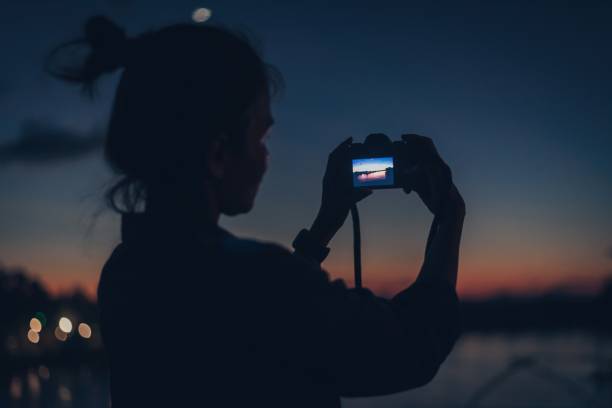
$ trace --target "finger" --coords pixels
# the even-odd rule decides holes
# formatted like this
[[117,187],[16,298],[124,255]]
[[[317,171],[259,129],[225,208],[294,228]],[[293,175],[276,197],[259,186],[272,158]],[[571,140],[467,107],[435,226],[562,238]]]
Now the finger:
[[340,145],[347,145],[351,143],[352,141],[352,136],[349,136],[348,138],[343,141]]
[[416,134],[405,134],[400,136],[408,148],[411,152],[411,156],[423,161],[428,161],[440,157],[438,152],[432,139],[428,137],[423,136]]
[[432,139],[428,137],[416,134],[402,134],[401,137],[403,141],[409,144],[418,146],[424,148],[431,149],[431,148],[435,149],[435,147]]
[[409,193],[416,188],[418,181],[422,178],[422,174],[421,176],[422,171],[419,165],[414,165],[402,171],[401,177],[401,181],[403,186],[403,190],[408,194]]
[[448,193],[451,187],[452,183],[452,175],[450,169],[442,160],[437,160],[429,166],[429,170],[435,177],[435,181],[440,194]]
[[437,213],[439,208],[440,200],[440,187],[438,178],[436,174],[432,171],[427,172],[428,193],[430,201],[431,207],[432,212]]
[[433,165],[429,171],[431,175],[430,178],[432,185],[432,195],[436,211],[441,211],[444,205],[448,204],[448,200],[452,197],[453,184],[449,169],[443,166],[437,165]]
[[339,144],[330,154],[330,156],[335,156],[339,154],[337,153],[344,151],[352,142],[352,137],[353,136],[349,137]]
[[401,139],[406,142],[412,142],[417,141],[424,138],[425,137],[417,134],[409,133],[407,134],[403,134],[401,135]]

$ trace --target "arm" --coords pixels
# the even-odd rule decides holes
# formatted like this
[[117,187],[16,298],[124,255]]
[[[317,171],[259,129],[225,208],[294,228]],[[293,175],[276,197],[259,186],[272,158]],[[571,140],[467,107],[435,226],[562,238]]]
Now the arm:
[[283,295],[278,301],[288,315],[283,321],[292,323],[284,329],[294,337],[286,343],[296,344],[294,357],[300,361],[297,365],[306,367],[308,372],[315,373],[318,382],[325,382],[340,395],[350,397],[384,395],[422,386],[431,380],[450,351],[459,333],[458,314],[458,301],[454,291],[450,286],[426,282],[417,282],[404,290],[390,300],[378,297],[366,289],[348,289],[342,280],[330,281],[327,274],[311,262],[299,257],[285,255],[283,263],[274,268],[281,280],[291,276],[291,286],[295,289]]
[[[459,303],[455,291],[460,237],[463,217],[454,220],[436,216],[430,230],[424,262],[416,282],[389,300],[378,297],[368,290],[347,289],[342,281],[335,281],[320,290],[328,295],[317,295],[321,319],[325,321],[324,337],[332,354],[326,358],[330,365],[324,369],[330,371],[340,394],[349,397],[381,395],[402,391],[424,385],[432,379],[452,348],[460,333]],[[319,265],[307,256],[301,256],[312,266]],[[316,234],[318,224],[316,220],[311,230]],[[315,334],[320,329],[312,329]]]
[[436,216],[433,221],[430,230],[427,242],[424,261],[421,270],[417,279],[420,281],[439,281],[447,283],[454,287],[456,286],[459,256],[460,243],[465,212],[465,205],[453,185],[453,198],[457,203],[456,213],[449,216]]
[[[457,273],[459,246],[465,208],[460,195],[453,184],[453,195],[447,194],[440,187],[443,183],[434,171],[428,171],[427,182],[404,190],[415,190],[435,216],[428,238],[423,266],[416,282],[389,300],[378,297],[367,289],[357,290],[347,289],[342,281],[329,282],[326,275],[325,281],[307,291],[314,297],[303,302],[318,312],[315,325],[308,332],[321,333],[322,339],[313,340],[312,345],[322,344],[329,351],[319,363],[329,374],[342,396],[363,396],[387,394],[420,386],[431,380],[450,351],[459,334],[459,310],[455,287]],[[364,198],[352,196],[355,192],[343,185],[343,179],[335,169],[339,168],[344,142],[331,154],[323,185],[323,195],[321,208],[310,230],[310,238],[325,247],[346,219],[351,203]],[[315,262],[308,262],[311,268],[317,267]],[[304,261],[304,255],[296,260]]]

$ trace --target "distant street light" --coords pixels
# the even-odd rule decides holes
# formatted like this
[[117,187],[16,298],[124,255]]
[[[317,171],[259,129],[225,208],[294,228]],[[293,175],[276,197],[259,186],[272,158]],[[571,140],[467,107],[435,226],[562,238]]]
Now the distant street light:
[[35,332],[39,333],[42,329],[42,324],[40,320],[37,318],[35,317],[30,320],[30,328]]
[[72,322],[66,317],[61,317],[58,325],[59,327],[64,333],[68,334],[72,331],[73,327]]
[[30,342],[35,344],[39,342],[39,336],[38,332],[34,331],[35,330],[30,329],[27,335],[28,339]]
[[204,8],[198,8],[193,12],[192,17],[193,21],[197,23],[202,23],[206,21],[210,18],[212,13],[210,9]]
[[88,324],[84,323],[80,323],[78,326],[78,331],[82,338],[89,339],[91,336],[92,332],[91,328]]

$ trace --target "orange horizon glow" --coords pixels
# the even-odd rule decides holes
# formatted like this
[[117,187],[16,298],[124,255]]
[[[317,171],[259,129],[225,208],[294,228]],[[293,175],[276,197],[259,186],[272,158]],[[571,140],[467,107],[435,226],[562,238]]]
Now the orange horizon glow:
[[[584,276],[575,275],[560,279],[534,279],[526,280],[519,277],[511,280],[500,277],[485,279],[480,274],[460,273],[457,286],[458,295],[465,300],[482,300],[502,296],[536,296],[555,291],[578,295],[596,295],[602,288],[606,280],[612,279],[612,275],[591,274]],[[79,291],[95,302],[97,296],[98,277],[76,281],[69,276],[50,279],[42,276],[35,277],[42,282],[52,296],[67,295]],[[402,278],[385,279],[381,277],[375,278],[375,273],[368,271],[363,275],[364,285],[380,296],[390,297],[404,289],[414,281],[416,274]],[[353,284],[352,270],[344,271],[342,276],[330,274],[330,279],[343,279],[350,288]]]
[[[502,295],[517,296],[534,296],[553,291],[561,291],[567,293],[594,295],[600,290],[604,282],[612,277],[609,259],[593,259],[561,251],[541,251],[536,255],[527,250],[504,253],[486,251],[481,254],[467,249],[462,251],[457,288],[458,294],[465,299],[483,299]],[[13,251],[11,255],[15,258],[2,260],[5,266],[21,267],[31,276],[41,281],[53,296],[73,293],[78,290],[95,301],[100,272],[114,246],[108,244],[107,249],[87,252],[75,250],[71,247],[55,246],[32,252],[26,257],[24,252]],[[382,253],[374,247],[369,247],[363,265],[363,281],[365,286],[382,296],[390,297],[407,287],[414,281],[421,266],[422,256],[419,251],[399,253]],[[343,279],[349,287],[353,285],[353,269],[350,250],[346,248],[334,252],[323,265],[331,279]],[[24,263],[19,259],[28,259]]]

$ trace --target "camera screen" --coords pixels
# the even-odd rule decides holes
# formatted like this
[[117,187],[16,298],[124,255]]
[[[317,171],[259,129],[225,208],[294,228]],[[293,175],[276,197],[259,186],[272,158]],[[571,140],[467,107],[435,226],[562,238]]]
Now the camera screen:
[[374,157],[370,158],[352,159],[353,184],[354,187],[392,186],[394,183],[394,174],[393,157]]

